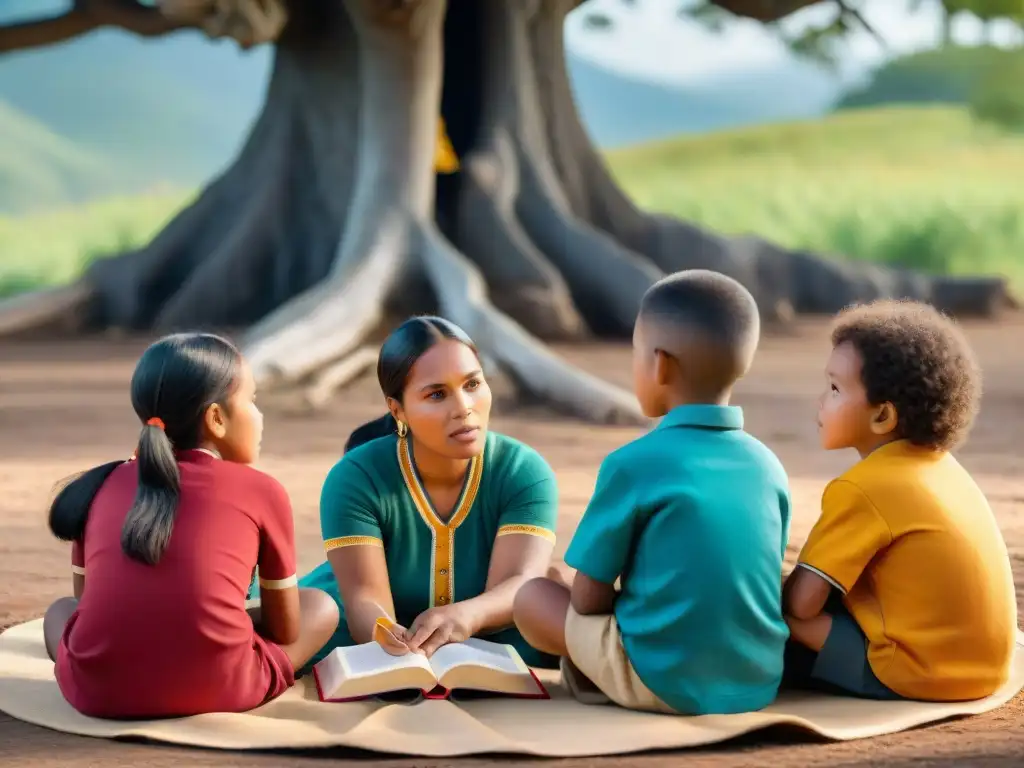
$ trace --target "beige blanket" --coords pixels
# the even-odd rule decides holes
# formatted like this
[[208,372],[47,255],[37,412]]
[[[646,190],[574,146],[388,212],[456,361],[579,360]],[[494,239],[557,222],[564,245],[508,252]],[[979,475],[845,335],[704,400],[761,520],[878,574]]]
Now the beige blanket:
[[11,628],[0,636],[0,709],[19,719],[59,731],[97,737],[142,737],[162,742],[228,749],[351,747],[386,753],[426,756],[452,756],[499,752],[562,757],[619,754],[654,749],[693,747],[724,741],[768,726],[790,724],[838,741],[886,734],[958,716],[982,713],[1003,705],[1024,687],[1024,634],[1020,634],[1010,682],[989,699],[963,704],[930,704],[911,702],[876,702],[811,694],[783,694],[775,704],[758,713],[724,716],[678,717],[630,712],[610,706],[586,706],[573,701],[549,674],[551,701],[492,699],[460,703],[427,701],[412,705],[379,703],[321,704],[310,682],[304,679],[277,700],[247,714],[213,714],[174,720],[123,723],[95,720],[78,714],[63,700],[53,676],[53,667],[44,650],[41,619]]

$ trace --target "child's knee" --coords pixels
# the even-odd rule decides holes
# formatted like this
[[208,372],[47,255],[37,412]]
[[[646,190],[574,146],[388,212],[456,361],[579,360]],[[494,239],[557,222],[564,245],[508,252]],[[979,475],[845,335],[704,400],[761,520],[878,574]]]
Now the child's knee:
[[76,609],[79,602],[74,598],[68,596],[57,600],[49,606],[44,616],[44,643],[51,660],[55,660],[57,649],[68,621]]
[[557,563],[550,566],[547,572],[546,578],[567,588],[571,588],[575,572],[573,569],[563,563]]
[[527,582],[518,590],[513,602],[513,619],[518,627],[523,623],[533,624],[537,617],[544,616],[552,610],[568,605],[569,593],[568,587],[562,583],[543,577],[538,577]]
[[58,599],[51,604],[47,609],[44,616],[44,628],[49,627],[56,627],[58,624],[61,632],[68,620],[77,607],[78,601],[72,597],[64,597]]
[[524,619],[528,618],[534,606],[541,595],[543,587],[542,582],[546,582],[548,579],[538,577],[530,580],[523,584],[517,591],[513,600],[513,619],[517,625]]

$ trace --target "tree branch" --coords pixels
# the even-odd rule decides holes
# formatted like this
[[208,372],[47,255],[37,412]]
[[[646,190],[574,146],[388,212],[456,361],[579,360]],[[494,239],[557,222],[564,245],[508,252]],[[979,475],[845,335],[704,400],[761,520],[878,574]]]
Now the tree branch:
[[134,0],[77,0],[73,9],[63,14],[0,26],[0,54],[56,44],[104,27],[117,27],[144,37],[159,36],[189,26],[179,22],[168,20],[157,8],[145,6]]
[[829,0],[710,0],[711,3],[739,17],[748,18],[767,23],[777,21],[802,9]]

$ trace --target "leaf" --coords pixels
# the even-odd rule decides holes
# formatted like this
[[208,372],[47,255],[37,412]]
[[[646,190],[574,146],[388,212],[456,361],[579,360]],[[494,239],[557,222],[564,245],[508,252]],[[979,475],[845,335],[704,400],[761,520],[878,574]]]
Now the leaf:
[[583,21],[584,26],[588,29],[602,31],[610,29],[615,25],[611,17],[601,12],[590,12],[585,15]]

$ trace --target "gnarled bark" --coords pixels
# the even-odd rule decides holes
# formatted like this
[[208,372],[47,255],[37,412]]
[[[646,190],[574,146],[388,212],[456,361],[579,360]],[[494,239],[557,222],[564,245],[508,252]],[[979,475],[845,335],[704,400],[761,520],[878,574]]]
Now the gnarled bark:
[[258,378],[298,382],[329,365],[330,375],[323,374],[307,392],[307,403],[322,402],[325,390],[366,367],[366,348],[359,346],[379,322],[396,286],[424,277],[443,312],[474,335],[483,355],[495,361],[530,393],[576,415],[596,421],[637,423],[644,421],[634,401],[623,392],[564,363],[490,302],[485,282],[477,268],[448,242],[433,222],[435,184],[433,170],[437,112],[442,82],[442,30],[445,0],[425,0],[407,7],[385,8],[373,0],[346,0],[345,4],[358,34],[360,110],[358,169],[341,245],[330,274],[310,291],[290,301],[251,330],[245,347]]

